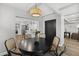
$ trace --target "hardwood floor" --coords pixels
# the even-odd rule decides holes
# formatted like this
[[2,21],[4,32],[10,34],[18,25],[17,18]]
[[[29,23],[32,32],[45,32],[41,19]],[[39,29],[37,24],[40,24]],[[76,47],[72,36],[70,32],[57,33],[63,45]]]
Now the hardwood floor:
[[65,39],[66,50],[64,54],[62,55],[67,56],[79,56],[79,42],[77,40],[69,39]]
[[[62,56],[79,56],[79,42],[77,40],[69,39],[65,38],[66,51],[65,52]],[[46,54],[46,56],[50,56],[52,55]],[[6,56],[6,55],[5,54],[5,56]]]

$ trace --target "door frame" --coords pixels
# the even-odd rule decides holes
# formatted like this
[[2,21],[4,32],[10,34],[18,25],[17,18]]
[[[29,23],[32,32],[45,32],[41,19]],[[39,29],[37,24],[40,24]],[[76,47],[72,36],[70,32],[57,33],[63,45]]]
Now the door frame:
[[[46,20],[45,23],[45,36],[46,34],[46,22],[49,21],[47,22],[55,21],[55,30],[56,28],[56,19],[51,19],[53,20]],[[56,30],[55,32],[55,37],[56,35]],[[46,42],[46,39],[45,40]],[[52,39],[52,41],[53,41],[53,40]]]

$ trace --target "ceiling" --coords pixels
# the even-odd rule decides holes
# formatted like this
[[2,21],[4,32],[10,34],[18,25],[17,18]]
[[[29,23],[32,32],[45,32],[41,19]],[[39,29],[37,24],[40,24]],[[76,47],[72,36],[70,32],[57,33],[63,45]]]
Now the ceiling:
[[[42,17],[45,16],[50,15],[54,13],[59,13],[63,15],[64,15],[65,19],[66,22],[69,23],[79,23],[79,4],[77,3],[38,3],[37,5],[42,11]],[[28,12],[26,13],[30,15],[30,12],[29,14],[31,7],[32,9],[35,5],[35,3],[6,3],[6,4],[14,7],[22,10]]]

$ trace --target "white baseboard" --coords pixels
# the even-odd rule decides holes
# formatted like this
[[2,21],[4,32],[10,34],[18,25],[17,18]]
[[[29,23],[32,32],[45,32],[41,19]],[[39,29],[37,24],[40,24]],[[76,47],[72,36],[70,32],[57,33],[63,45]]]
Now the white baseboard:
[[6,55],[7,53],[7,51],[3,52],[0,52],[0,56]]

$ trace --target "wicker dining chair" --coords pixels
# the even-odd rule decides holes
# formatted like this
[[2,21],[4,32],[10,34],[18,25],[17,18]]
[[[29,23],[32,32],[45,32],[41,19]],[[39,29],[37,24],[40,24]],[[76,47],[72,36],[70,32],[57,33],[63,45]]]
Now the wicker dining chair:
[[52,42],[52,45],[50,47],[49,52],[55,54],[53,55],[58,55],[58,53],[57,52],[60,41],[60,38],[56,36],[55,36]]
[[[60,56],[65,52],[66,47],[63,43],[63,46],[59,46],[60,40],[60,38],[56,36],[55,36],[50,49],[49,51],[51,55]],[[53,54],[52,55],[52,53],[53,53]]]
[[10,56],[22,55],[18,48],[16,48],[16,44],[14,38],[11,38],[7,40],[6,39],[5,43],[4,43],[9,57]]

